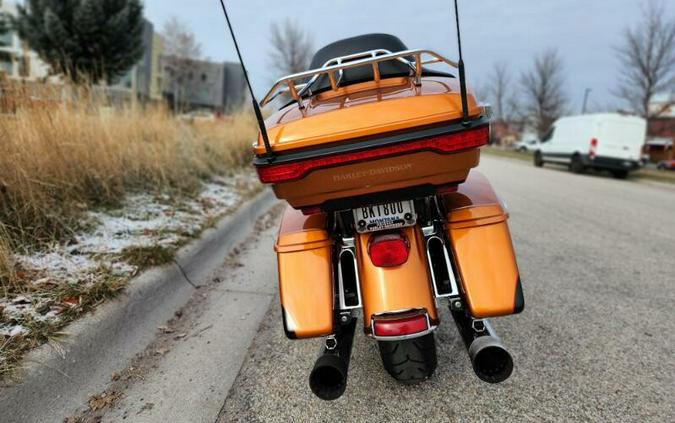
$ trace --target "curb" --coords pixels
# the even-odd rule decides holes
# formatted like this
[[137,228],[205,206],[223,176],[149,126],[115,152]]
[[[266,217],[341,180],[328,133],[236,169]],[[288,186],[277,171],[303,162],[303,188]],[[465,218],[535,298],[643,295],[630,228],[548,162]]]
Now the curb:
[[[104,390],[113,372],[123,368],[155,338],[157,327],[163,324],[193,296],[195,289],[185,279],[178,266],[174,264],[151,269],[134,278],[119,297],[99,307],[92,313],[70,324],[65,330],[68,335],[59,349],[47,343],[25,356],[21,383],[0,387],[0,408],[3,422],[48,422],[59,421],[86,403],[90,395]],[[244,204],[232,215],[221,220],[215,228],[206,230],[199,239],[180,249],[175,258],[189,278],[199,284],[221,264],[232,248],[245,239],[252,229],[257,219],[273,205],[276,199],[270,190],[265,190]]]

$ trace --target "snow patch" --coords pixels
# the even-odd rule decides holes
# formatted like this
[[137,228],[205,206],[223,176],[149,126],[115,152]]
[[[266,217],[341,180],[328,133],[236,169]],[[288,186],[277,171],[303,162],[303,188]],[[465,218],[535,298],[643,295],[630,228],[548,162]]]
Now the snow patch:
[[0,339],[26,335],[28,330],[19,323],[27,318],[50,322],[59,321],[60,308],[53,305],[57,290],[49,290],[51,286],[57,287],[66,284],[87,284],[96,282],[103,272],[121,278],[126,278],[135,274],[137,268],[123,260],[122,253],[125,248],[155,246],[178,246],[187,239],[197,236],[205,227],[216,219],[234,211],[260,184],[252,172],[243,172],[232,176],[215,178],[203,184],[200,193],[193,198],[176,198],[169,195],[155,195],[140,193],[128,195],[122,208],[112,210],[97,210],[88,212],[86,218],[88,230],[77,233],[68,245],[55,245],[46,251],[20,255],[14,255],[19,267],[36,276],[32,284],[35,291],[9,299],[0,297]]

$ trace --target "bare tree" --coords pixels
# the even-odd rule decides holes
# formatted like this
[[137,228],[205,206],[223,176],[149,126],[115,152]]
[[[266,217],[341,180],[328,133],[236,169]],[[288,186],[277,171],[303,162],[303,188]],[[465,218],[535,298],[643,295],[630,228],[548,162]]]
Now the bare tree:
[[511,83],[511,76],[506,62],[499,62],[494,64],[492,71],[489,76],[487,92],[489,98],[495,110],[495,116],[498,120],[507,121],[511,118],[509,109],[512,104],[512,99],[513,95]]
[[564,113],[567,101],[564,91],[563,64],[556,50],[552,49],[542,52],[534,58],[534,67],[521,75],[520,82],[523,89],[524,99],[522,106],[524,115],[533,122],[540,137],[544,136],[552,124],[556,120]]
[[314,52],[313,45],[310,35],[303,30],[296,22],[286,19],[283,24],[273,23],[271,27],[270,40],[271,45],[270,58],[272,66],[281,73],[285,75],[301,72],[308,69]]
[[660,114],[659,110],[650,110],[649,106],[653,96],[660,92],[672,92],[675,88],[675,18],[667,18],[662,2],[651,0],[643,11],[642,20],[635,28],[625,28],[622,44],[616,48],[617,57],[621,65],[621,75],[615,94],[629,104],[637,114],[647,118]]
[[196,62],[202,57],[201,46],[191,29],[182,21],[176,17],[171,17],[165,24],[162,31],[162,36],[164,40],[164,56],[166,73],[167,77],[164,82],[165,84],[165,91],[169,91],[173,94],[174,110],[178,110],[184,108],[187,98],[187,94],[190,90],[195,79],[196,67]]

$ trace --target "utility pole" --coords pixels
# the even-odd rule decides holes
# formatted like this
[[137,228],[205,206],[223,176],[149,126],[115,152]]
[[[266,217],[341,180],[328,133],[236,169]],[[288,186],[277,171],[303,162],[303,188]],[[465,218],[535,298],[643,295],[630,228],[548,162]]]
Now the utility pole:
[[589,96],[589,95],[592,90],[591,88],[586,88],[585,90],[581,114],[585,114],[587,109],[587,103]]

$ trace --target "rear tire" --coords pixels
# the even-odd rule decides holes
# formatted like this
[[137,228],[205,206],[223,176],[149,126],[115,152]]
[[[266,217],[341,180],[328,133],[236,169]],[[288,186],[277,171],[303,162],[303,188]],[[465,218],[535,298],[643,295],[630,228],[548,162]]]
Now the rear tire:
[[585,167],[581,158],[582,157],[577,154],[571,157],[570,169],[573,173],[578,174],[583,174],[585,171]]
[[628,175],[629,172],[626,170],[612,170],[611,173],[614,178],[619,179],[626,179]]
[[408,385],[417,384],[431,377],[437,366],[437,358],[434,334],[431,333],[424,336],[412,339],[397,341],[378,341],[379,350],[383,365],[389,374],[395,379],[401,383]]
[[537,167],[541,167],[545,164],[544,163],[541,151],[536,151],[534,154],[534,166]]

